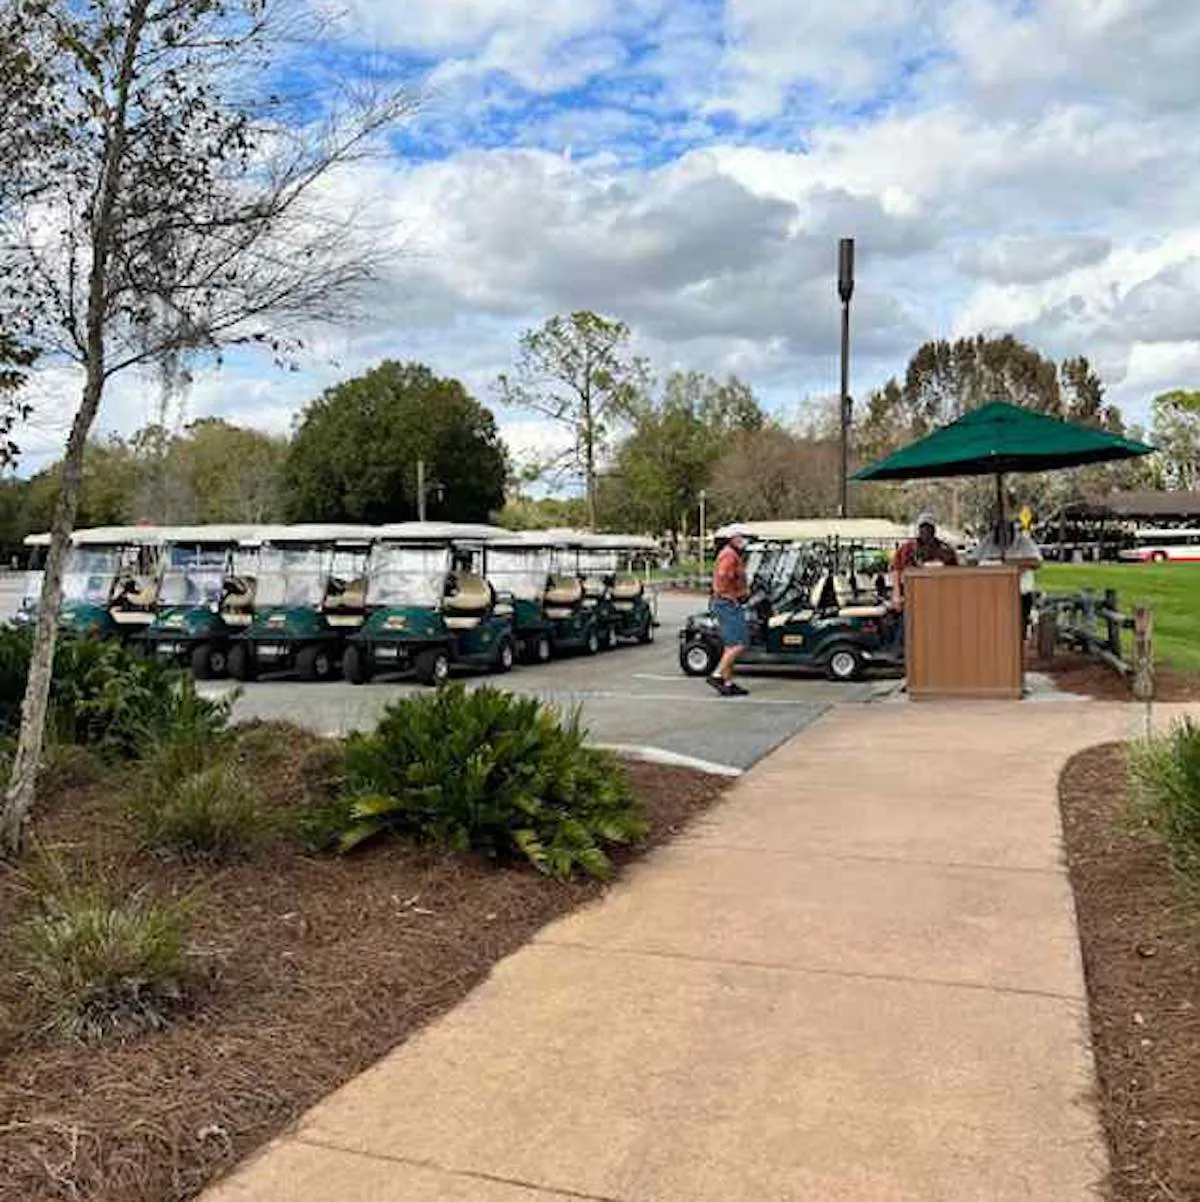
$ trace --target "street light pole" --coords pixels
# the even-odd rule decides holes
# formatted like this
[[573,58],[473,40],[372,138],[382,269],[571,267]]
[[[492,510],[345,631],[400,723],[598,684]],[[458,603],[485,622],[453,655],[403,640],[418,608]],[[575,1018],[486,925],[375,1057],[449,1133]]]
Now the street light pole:
[[854,239],[844,238],[839,241],[838,270],[838,292],[842,305],[841,336],[841,371],[839,401],[841,446],[841,464],[839,516],[845,518],[848,514],[849,433],[852,403],[849,391],[849,362],[850,304],[854,289]]
[[418,520],[423,523],[426,521],[426,498],[425,465],[424,460],[419,458],[417,462],[417,488]]
[[701,489],[699,493],[699,519],[700,535],[699,552],[701,575],[705,575],[706,561],[706,490]]

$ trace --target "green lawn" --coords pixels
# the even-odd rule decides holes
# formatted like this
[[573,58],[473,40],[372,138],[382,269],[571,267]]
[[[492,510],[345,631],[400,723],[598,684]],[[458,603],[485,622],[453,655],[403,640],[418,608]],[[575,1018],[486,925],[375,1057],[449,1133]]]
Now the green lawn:
[[1038,573],[1039,586],[1048,592],[1116,589],[1119,610],[1130,614],[1135,605],[1144,604],[1151,609],[1156,660],[1179,669],[1200,672],[1200,564],[1172,564],[1158,565],[1136,564],[1064,565],[1046,564]]

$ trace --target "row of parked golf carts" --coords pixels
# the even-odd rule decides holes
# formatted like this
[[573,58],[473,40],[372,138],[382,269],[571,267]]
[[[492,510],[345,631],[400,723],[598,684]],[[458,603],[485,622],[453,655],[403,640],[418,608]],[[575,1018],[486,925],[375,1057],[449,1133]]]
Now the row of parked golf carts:
[[[337,676],[360,685],[378,674],[412,670],[422,683],[440,684],[457,665],[506,672],[519,660],[542,663],[568,650],[594,655],[623,641],[651,642],[656,623],[651,600],[633,569],[656,545],[649,539],[556,532],[512,532],[481,525],[407,523],[384,526],[325,526],[117,527],[75,531],[64,572],[61,629],[70,636],[119,639],[149,655],[188,666],[198,680],[226,676],[250,681],[261,673],[290,671],[309,681]],[[33,571],[18,621],[33,622],[40,582]],[[26,540],[34,549],[47,545],[49,536],[35,535]]]

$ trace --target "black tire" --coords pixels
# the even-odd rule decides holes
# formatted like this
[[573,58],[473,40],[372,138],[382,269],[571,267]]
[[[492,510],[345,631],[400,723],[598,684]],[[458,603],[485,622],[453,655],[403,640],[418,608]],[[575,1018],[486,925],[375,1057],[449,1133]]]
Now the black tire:
[[414,663],[414,672],[418,681],[424,685],[440,686],[449,679],[451,663],[449,653],[443,648],[432,648],[421,652],[416,657]]
[[343,679],[353,685],[361,685],[367,683],[371,677],[371,668],[368,653],[364,648],[351,642],[346,647],[343,658],[342,667]]
[[511,639],[504,637],[499,641],[492,667],[493,672],[497,674],[505,674],[511,671],[514,666],[516,658],[515,647]]
[[711,644],[701,639],[684,645],[680,648],[679,660],[682,671],[687,675],[692,677],[709,676],[714,672],[720,660],[719,651]]
[[532,646],[532,659],[534,663],[541,664],[548,663],[553,655],[553,647],[550,637],[546,634],[539,634],[534,638]]
[[1151,556],[1151,562],[1156,563],[1161,563],[1166,562],[1168,557],[1165,551],[1155,551]]
[[588,628],[583,649],[586,655],[593,656],[598,654],[601,645],[599,635],[594,625]]
[[329,648],[321,643],[302,648],[297,654],[295,662],[297,674],[303,679],[309,681],[325,681],[331,678],[334,672],[334,658]]
[[229,673],[238,681],[246,682],[254,680],[257,675],[257,667],[251,646],[245,641],[234,643],[228,652],[227,663]]
[[828,679],[838,682],[849,682],[857,679],[862,673],[864,661],[861,655],[855,648],[848,646],[838,646],[832,650],[825,662],[825,671]]
[[205,681],[213,679],[224,671],[224,656],[219,667],[214,664],[214,649],[211,644],[201,643],[193,649],[190,655],[190,668],[193,678],[198,681]]
[[616,628],[610,625],[605,627],[601,635],[601,648],[606,651],[614,650],[618,644],[618,638]]
[[654,640],[654,627],[653,618],[648,615],[639,630],[637,636],[637,641],[642,644],[651,644]]

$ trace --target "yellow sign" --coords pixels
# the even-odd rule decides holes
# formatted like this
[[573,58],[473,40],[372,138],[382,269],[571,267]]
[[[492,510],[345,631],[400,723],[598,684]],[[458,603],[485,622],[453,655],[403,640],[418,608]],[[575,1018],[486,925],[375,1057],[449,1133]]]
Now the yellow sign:
[[1029,506],[1025,506],[1020,510],[1019,519],[1020,523],[1023,529],[1027,531],[1031,528],[1034,516],[1032,511]]
[[804,636],[800,635],[784,635],[782,639],[783,645],[792,646],[799,646],[804,644]]

